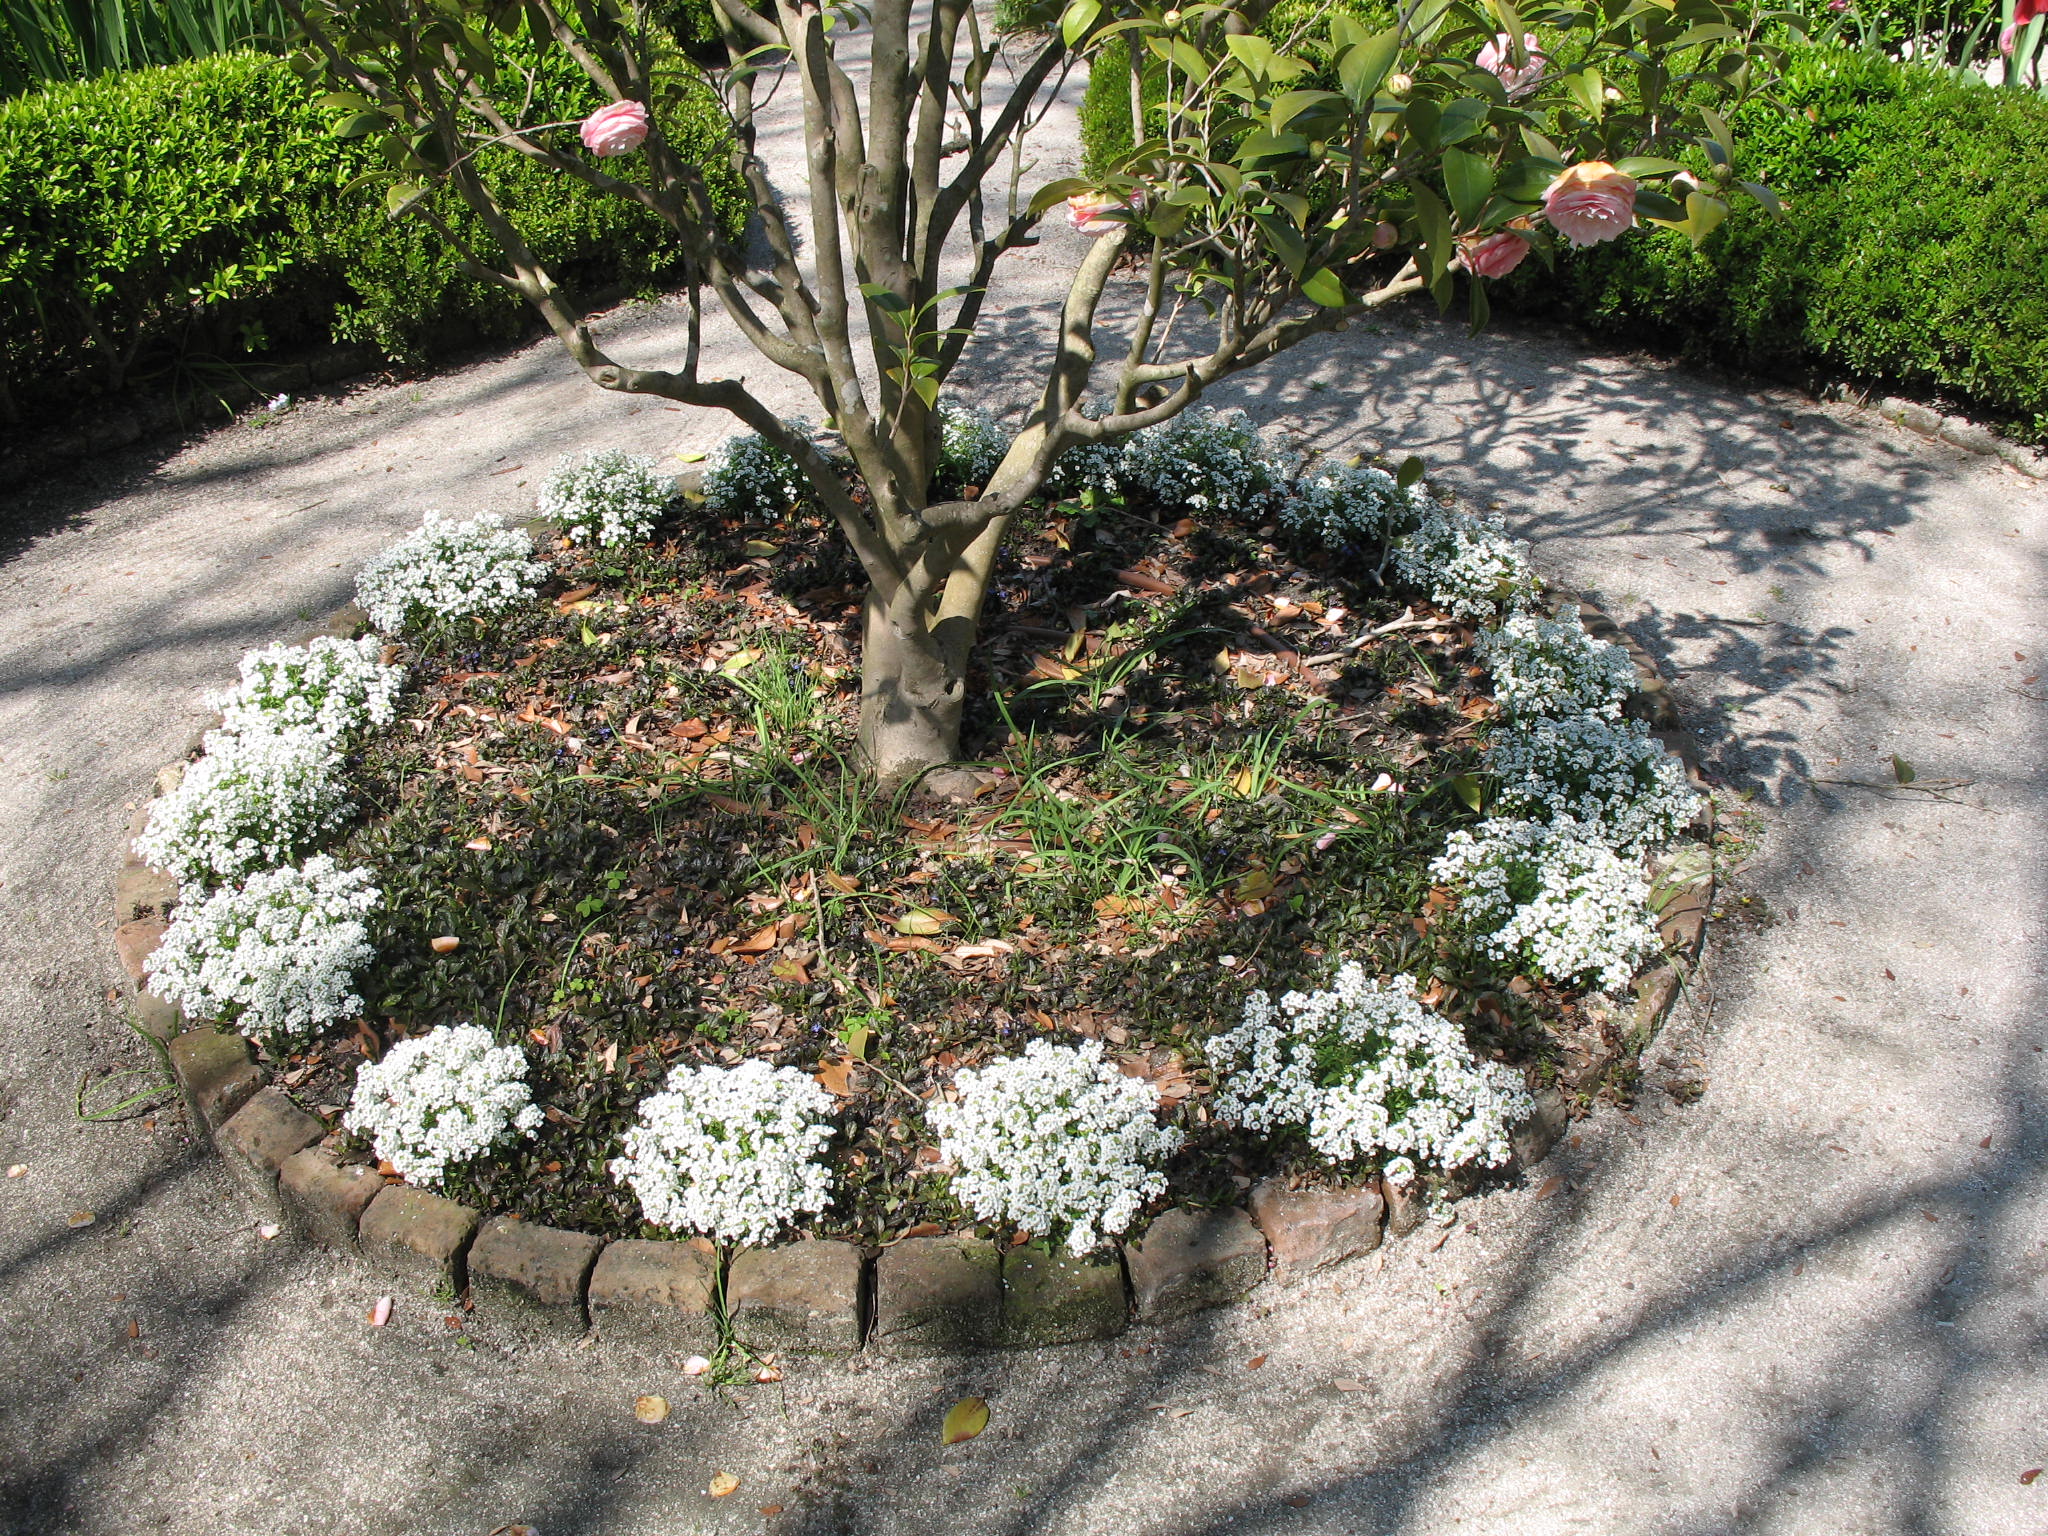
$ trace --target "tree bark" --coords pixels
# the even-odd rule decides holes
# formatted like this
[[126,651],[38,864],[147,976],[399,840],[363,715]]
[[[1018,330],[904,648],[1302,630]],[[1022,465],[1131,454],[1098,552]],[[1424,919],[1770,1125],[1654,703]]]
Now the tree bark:
[[965,644],[947,643],[957,637],[933,630],[926,622],[904,622],[890,615],[888,604],[871,588],[865,604],[859,746],[866,765],[884,787],[897,787],[928,769],[958,759],[971,631]]

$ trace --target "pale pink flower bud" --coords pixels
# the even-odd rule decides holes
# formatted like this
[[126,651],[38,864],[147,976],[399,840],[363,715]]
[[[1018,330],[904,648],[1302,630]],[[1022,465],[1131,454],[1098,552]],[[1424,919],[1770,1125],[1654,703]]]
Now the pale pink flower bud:
[[1404,97],[1412,91],[1414,83],[1412,76],[1405,73],[1396,73],[1387,78],[1386,87],[1389,94],[1397,98]]
[[1478,68],[1496,74],[1511,97],[1524,94],[1542,79],[1546,71],[1547,58],[1537,49],[1538,39],[1534,34],[1524,34],[1526,61],[1521,67],[1514,66],[1512,43],[1508,34],[1502,33],[1479,50],[1476,60]]
[[1375,225],[1371,241],[1373,248],[1377,250],[1386,250],[1392,248],[1399,239],[1398,227],[1391,222],[1381,221]]
[[1544,194],[1544,211],[1549,223],[1573,245],[1581,248],[1615,239],[1634,226],[1637,182],[1606,162],[1594,161],[1572,166],[1556,177]]
[[1517,234],[1504,231],[1486,237],[1461,239],[1454,261],[1455,265],[1477,276],[1492,279],[1506,278],[1521,262],[1530,250],[1529,243]]
[[598,157],[618,157],[639,149],[648,136],[650,124],[647,109],[637,101],[620,101],[601,108],[583,122],[580,132],[581,142]]
[[1105,192],[1080,193],[1067,199],[1066,204],[1070,221],[1079,233],[1092,236],[1107,234],[1119,228],[1123,221],[1102,217],[1113,210],[1124,210],[1130,206],[1127,200]]

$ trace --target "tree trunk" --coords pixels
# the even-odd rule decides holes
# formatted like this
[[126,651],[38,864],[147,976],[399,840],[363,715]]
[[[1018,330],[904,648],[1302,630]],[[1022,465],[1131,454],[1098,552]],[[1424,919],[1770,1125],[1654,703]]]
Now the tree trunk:
[[934,634],[930,628],[906,629],[891,621],[883,602],[871,590],[865,603],[862,657],[862,699],[859,732],[861,752],[868,768],[884,786],[899,786],[927,769],[958,759],[970,637]]

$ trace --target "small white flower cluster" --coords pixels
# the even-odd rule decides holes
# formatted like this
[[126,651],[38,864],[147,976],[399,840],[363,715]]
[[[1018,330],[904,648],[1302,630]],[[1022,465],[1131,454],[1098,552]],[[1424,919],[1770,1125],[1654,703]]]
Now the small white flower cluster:
[[1010,447],[1011,435],[988,409],[980,406],[964,410],[943,406],[940,411],[939,477],[954,486],[976,486],[985,488]]
[[364,919],[382,900],[368,870],[340,868],[327,856],[314,856],[298,867],[287,866],[255,875],[243,887],[219,890],[202,902],[180,907],[147,963],[150,991],[182,1007],[194,1019],[226,1021],[245,1036],[286,1044],[300,1043],[325,1024],[360,1013],[363,1000],[352,991],[354,973],[374,955]]
[[1276,1003],[1262,991],[1249,998],[1240,1025],[1208,1042],[1209,1057],[1224,1071],[1215,1106],[1220,1118],[1255,1131],[1302,1130],[1315,1151],[1333,1163],[1392,1153],[1388,1175],[1413,1180],[1416,1157],[1449,1169],[1474,1161],[1496,1167],[1510,1156],[1509,1131],[1533,1107],[1518,1075],[1506,1066],[1476,1059],[1457,1024],[1421,1004],[1409,975],[1376,981],[1357,963],[1346,963],[1328,991],[1286,993]]
[[545,480],[536,501],[539,514],[557,524],[572,544],[590,543],[607,548],[646,538],[677,493],[673,479],[661,473],[655,458],[614,449],[590,451],[579,458],[563,460]]
[[1615,720],[1638,683],[1633,665],[1623,646],[1593,638],[1582,626],[1576,606],[1562,609],[1554,620],[1526,611],[1510,614],[1497,629],[1479,631],[1476,649],[1478,657],[1492,672],[1495,700],[1510,719],[1564,718],[1587,713]]
[[355,641],[319,636],[303,647],[275,646],[247,652],[240,664],[241,682],[236,688],[207,694],[207,704],[222,713],[224,730],[241,735],[305,727],[331,742],[340,742],[365,725],[386,725],[395,717],[395,701],[405,681],[405,668],[381,662],[382,643],[367,635]]
[[495,617],[527,598],[547,576],[547,567],[532,559],[532,541],[524,531],[508,528],[496,514],[483,514],[458,522],[429,511],[421,528],[393,542],[364,565],[357,578],[357,598],[374,628],[392,635],[447,619]]
[[389,1161],[411,1184],[437,1187],[450,1167],[480,1155],[515,1134],[531,1135],[543,1120],[525,1080],[526,1058],[518,1045],[498,1046],[489,1031],[472,1023],[440,1028],[394,1045],[380,1061],[360,1067],[345,1126],[370,1138],[379,1157]]
[[609,1165],[614,1177],[632,1188],[648,1221],[669,1229],[694,1231],[728,1242],[765,1243],[800,1213],[823,1211],[830,1195],[830,1172],[815,1156],[834,1133],[826,1119],[834,1102],[816,1082],[798,1070],[753,1059],[731,1068],[678,1066],[669,1075],[664,1090],[641,1103],[638,1124],[624,1135],[623,1155]]
[[206,736],[204,756],[188,768],[177,788],[153,801],[147,826],[133,846],[147,864],[172,875],[191,893],[286,863],[318,835],[339,828],[352,810],[339,774],[340,758],[332,742],[311,725],[239,734],[217,731]]
[[1432,505],[1425,510],[1418,526],[1394,543],[1394,565],[1401,581],[1428,591],[1431,601],[1455,617],[1490,621],[1502,610],[1513,612],[1534,597],[1535,579],[1527,559],[1527,543],[1511,538],[1498,515],[1461,513]]
[[1625,989],[1641,961],[1656,950],[1659,936],[1648,912],[1649,889],[1640,856],[1624,857],[1606,844],[1599,830],[1565,818],[1546,824],[1511,818],[1492,818],[1473,831],[1454,831],[1444,853],[1431,866],[1432,878],[1461,886],[1461,914],[1470,922],[1483,950],[1503,961],[1529,966],[1536,974],[1571,983],[1587,979],[1608,991]]
[[1145,1203],[1165,1191],[1165,1178],[1153,1165],[1180,1148],[1182,1133],[1156,1123],[1156,1093],[1150,1085],[1104,1062],[1100,1041],[1065,1047],[1034,1039],[1022,1055],[956,1074],[957,1102],[932,1106],[941,1156],[954,1164],[953,1188],[963,1203],[981,1219],[1013,1222],[1029,1233],[1048,1236],[1065,1226],[1069,1251],[1084,1255],[1127,1227]]
[[1141,490],[1162,505],[1208,511],[1226,508],[1238,513],[1256,511],[1287,481],[1286,467],[1269,451],[1247,415],[1239,409],[1218,410],[1198,404],[1159,424],[1133,434],[1123,444],[1117,471],[1121,484]]
[[[707,456],[700,486],[709,512],[750,522],[772,521],[810,498],[809,482],[794,458],[780,447],[757,434],[743,434],[725,440]],[[783,427],[816,444],[814,429],[806,418],[784,419]]]
[[1559,720],[1536,719],[1502,729],[1489,744],[1489,765],[1501,780],[1499,803],[1504,811],[1522,817],[1572,820],[1592,830],[1617,851],[1639,853],[1671,839],[1698,814],[1703,799],[1687,783],[1683,763],[1654,740],[1642,722],[1584,713]]
[[1362,553],[1383,547],[1433,509],[1420,482],[1404,489],[1391,473],[1364,463],[1341,464],[1324,461],[1299,478],[1283,500],[1278,513],[1279,525],[1297,538],[1316,541],[1333,552],[1347,550]]

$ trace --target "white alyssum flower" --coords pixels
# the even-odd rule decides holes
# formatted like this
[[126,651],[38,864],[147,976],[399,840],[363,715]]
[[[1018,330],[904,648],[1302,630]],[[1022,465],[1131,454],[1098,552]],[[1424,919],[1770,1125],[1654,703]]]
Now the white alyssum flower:
[[1335,1164],[1373,1155],[1387,1157],[1389,1178],[1413,1179],[1417,1157],[1450,1169],[1474,1161],[1493,1167],[1508,1160],[1510,1130],[1533,1106],[1516,1072],[1474,1056],[1459,1025],[1419,1003],[1412,976],[1373,980],[1358,963],[1346,963],[1326,991],[1285,993],[1277,1002],[1261,991],[1249,999],[1240,1025],[1208,1042],[1208,1053],[1223,1073],[1215,1108],[1223,1119],[1255,1131],[1301,1130],[1318,1153]]
[[326,1024],[361,1013],[363,1002],[353,989],[354,974],[375,955],[364,920],[382,899],[369,870],[342,868],[322,855],[251,877],[241,888],[223,888],[199,903],[181,905],[147,964],[150,991],[182,1007],[191,1018],[227,1022],[245,1036],[281,1044],[302,1044]]
[[1022,1055],[956,1074],[957,1101],[931,1106],[942,1158],[953,1164],[953,1191],[979,1219],[1012,1222],[1029,1233],[1049,1236],[1064,1228],[1071,1253],[1088,1254],[1112,1234],[1124,1231],[1146,1202],[1165,1192],[1165,1178],[1154,1165],[1180,1148],[1182,1132],[1156,1122],[1157,1095],[1151,1086],[1105,1062],[1100,1041],[1066,1047],[1034,1039]]
[[1208,511],[1226,508],[1246,514],[1260,509],[1286,480],[1286,467],[1269,451],[1247,415],[1239,409],[1220,410],[1198,405],[1124,440],[1117,471],[1121,484],[1141,490],[1163,506]]
[[572,544],[590,543],[607,548],[645,539],[677,494],[673,477],[662,474],[655,458],[615,449],[593,451],[561,461],[542,484],[536,503],[539,514],[557,524]]
[[1506,813],[1530,819],[1570,819],[1593,830],[1616,851],[1640,852],[1671,839],[1699,813],[1703,798],[1688,785],[1682,761],[1659,745],[1642,722],[1586,714],[1555,720],[1536,719],[1502,729],[1489,744],[1489,764],[1500,779],[1499,805]]
[[398,1042],[377,1062],[360,1067],[345,1125],[371,1140],[379,1157],[388,1160],[409,1183],[438,1187],[451,1167],[469,1161],[516,1135],[531,1135],[543,1120],[525,1080],[526,1057],[517,1045],[497,1045],[489,1031],[472,1023],[434,1028],[428,1034]]
[[1393,544],[1396,575],[1406,584],[1428,592],[1431,601],[1454,617],[1490,621],[1502,610],[1515,610],[1533,598],[1536,583],[1527,559],[1528,544],[1510,537],[1499,515],[1462,513],[1431,505],[1416,527]]
[[1297,538],[1316,541],[1333,552],[1349,551],[1360,555],[1382,548],[1433,509],[1420,482],[1404,489],[1387,471],[1364,463],[1342,464],[1324,460],[1307,470],[1289,489],[1278,511],[1278,524]]
[[215,731],[206,736],[204,755],[187,769],[177,788],[153,801],[147,826],[133,846],[146,863],[173,876],[191,893],[289,862],[320,835],[338,829],[352,812],[335,746],[313,726],[298,725],[243,734]]
[[240,662],[241,684],[231,689],[207,694],[207,704],[222,713],[224,730],[241,735],[307,726],[329,742],[340,742],[364,727],[386,725],[395,717],[395,703],[407,677],[405,667],[382,663],[382,641],[368,635],[354,641],[320,636],[304,647],[274,646],[247,652]]
[[[807,500],[811,494],[808,479],[792,455],[756,433],[730,437],[713,450],[704,463],[701,486],[707,510],[717,515],[737,518],[744,522],[772,522]],[[781,425],[817,447],[814,429],[806,418],[788,418]]]
[[981,407],[962,409],[941,406],[939,468],[941,476],[952,485],[985,487],[1010,447],[1011,435],[988,409]]
[[1492,672],[1494,696],[1503,713],[1511,719],[1560,718],[1583,714],[1619,719],[1624,702],[1638,684],[1633,664],[1623,646],[1593,638],[1580,623],[1576,605],[1563,608],[1553,620],[1525,611],[1510,614],[1497,629],[1479,631],[1476,647],[1478,657]]
[[1473,831],[1454,831],[1444,853],[1431,866],[1432,878],[1461,888],[1460,910],[1485,953],[1562,982],[1588,980],[1611,992],[1625,989],[1641,961],[1658,949],[1659,937],[1648,908],[1649,890],[1641,856],[1625,856],[1606,845],[1599,830],[1565,818],[1546,824],[1510,818],[1492,818]]
[[447,619],[494,618],[527,599],[549,573],[546,566],[532,559],[532,540],[524,531],[510,528],[494,513],[457,521],[429,511],[420,529],[395,541],[364,565],[357,578],[357,598],[374,628],[392,635]]
[[834,1132],[827,1119],[834,1101],[812,1078],[792,1067],[774,1067],[756,1058],[732,1067],[678,1065],[669,1075],[664,1090],[642,1101],[637,1124],[624,1135],[623,1154],[609,1165],[614,1177],[632,1188],[648,1221],[669,1229],[693,1231],[727,1242],[766,1243],[801,1213],[823,1211],[830,1196],[831,1175],[816,1156]]

